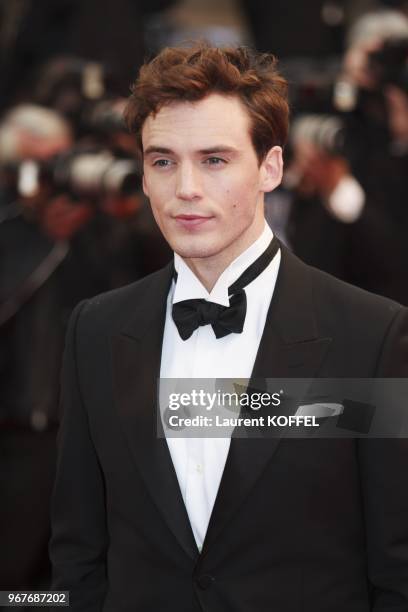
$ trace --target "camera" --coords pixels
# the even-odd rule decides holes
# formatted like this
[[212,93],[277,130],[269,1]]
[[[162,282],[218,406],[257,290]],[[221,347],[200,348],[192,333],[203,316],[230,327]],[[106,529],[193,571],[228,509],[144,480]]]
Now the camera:
[[97,202],[99,198],[105,195],[125,196],[133,194],[139,190],[141,185],[141,175],[137,164],[134,159],[115,156],[109,149],[91,149],[75,148],[44,161],[28,159],[9,163],[3,168],[8,186],[12,188],[17,197],[35,197],[43,187],[47,187],[53,193],[66,193],[72,196],[74,200],[84,198],[88,200]]

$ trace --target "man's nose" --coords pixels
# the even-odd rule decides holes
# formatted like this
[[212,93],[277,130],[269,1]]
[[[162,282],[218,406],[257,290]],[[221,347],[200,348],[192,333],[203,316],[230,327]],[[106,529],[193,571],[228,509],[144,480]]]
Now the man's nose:
[[201,188],[199,174],[192,164],[180,164],[177,172],[176,197],[182,200],[192,201],[201,197]]

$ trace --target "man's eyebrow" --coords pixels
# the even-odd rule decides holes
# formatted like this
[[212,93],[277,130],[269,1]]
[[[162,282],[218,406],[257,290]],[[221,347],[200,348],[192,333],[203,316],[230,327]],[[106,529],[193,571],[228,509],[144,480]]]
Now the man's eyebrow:
[[239,151],[233,147],[225,145],[218,145],[220,146],[215,146],[204,149],[197,151],[201,154],[207,154],[224,153],[237,154]]
[[144,151],[144,155],[148,155],[153,153],[170,154],[174,154],[174,153],[171,149],[164,147],[152,145],[152,146],[147,147]]

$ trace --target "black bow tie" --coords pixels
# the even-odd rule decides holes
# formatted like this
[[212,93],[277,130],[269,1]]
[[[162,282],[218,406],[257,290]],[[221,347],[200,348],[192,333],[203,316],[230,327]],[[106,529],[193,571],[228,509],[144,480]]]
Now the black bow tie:
[[230,300],[229,306],[224,306],[202,299],[196,299],[184,300],[174,304],[172,308],[172,316],[182,339],[187,340],[199,326],[211,324],[217,339],[232,333],[242,333],[247,309],[247,301],[244,287],[254,280],[269,265],[279,248],[279,241],[274,237],[265,251],[243,273],[228,289]]

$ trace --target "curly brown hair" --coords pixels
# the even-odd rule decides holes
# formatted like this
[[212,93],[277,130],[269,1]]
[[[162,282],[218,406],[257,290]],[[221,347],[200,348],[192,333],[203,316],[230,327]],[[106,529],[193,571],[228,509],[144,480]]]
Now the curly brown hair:
[[164,49],[152,60],[143,65],[138,78],[132,88],[132,92],[125,110],[125,118],[128,128],[136,134],[139,148],[142,153],[141,132],[145,121],[149,115],[155,115],[163,106],[177,102],[192,102],[201,100],[211,93],[217,93],[238,97],[247,109],[251,123],[250,135],[260,164],[268,151],[275,145],[285,146],[288,131],[289,109],[287,97],[287,82],[276,70],[277,60],[272,54],[262,54],[245,47],[225,48],[214,47],[206,43],[199,43],[191,47],[169,47]]

